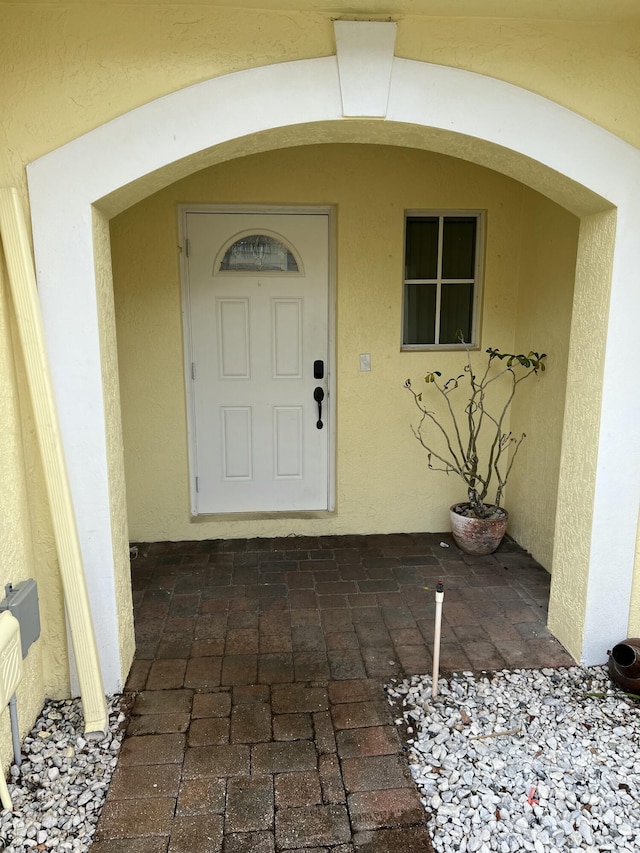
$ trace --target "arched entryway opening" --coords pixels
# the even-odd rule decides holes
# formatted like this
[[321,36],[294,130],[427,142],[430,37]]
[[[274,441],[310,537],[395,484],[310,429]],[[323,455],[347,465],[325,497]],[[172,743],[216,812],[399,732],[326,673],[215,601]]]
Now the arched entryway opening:
[[[628,620],[637,518],[638,403],[628,398],[621,366],[631,359],[639,297],[633,286],[639,251],[633,233],[634,189],[640,169],[638,152],[606,132],[558,106],[512,86],[461,71],[396,58],[373,47],[368,66],[385,71],[371,80],[385,106],[384,121],[371,119],[371,99],[348,95],[353,66],[344,61],[352,47],[348,37],[340,39],[338,56],[260,68],[215,79],[150,103],[43,157],[28,168],[39,287],[82,547],[107,691],[118,690],[132,654],[131,618],[127,598],[127,532],[108,229],[108,219],[147,195],[200,168],[256,152],[322,142],[376,143],[436,151],[491,168],[544,194],[581,218],[560,474],[550,626],[574,654],[588,663],[601,660],[608,643],[624,635]],[[614,506],[618,530],[612,543],[609,524]],[[628,446],[623,467],[619,461],[621,435]]]

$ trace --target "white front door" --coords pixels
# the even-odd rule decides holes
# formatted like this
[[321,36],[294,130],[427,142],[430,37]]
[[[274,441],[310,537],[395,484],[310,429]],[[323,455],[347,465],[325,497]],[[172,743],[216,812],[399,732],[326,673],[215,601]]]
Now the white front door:
[[280,213],[216,212],[192,210],[185,212],[187,308],[189,313],[188,374],[191,387],[191,449],[193,510],[197,514],[237,512],[316,510],[329,509],[328,290],[328,213]]

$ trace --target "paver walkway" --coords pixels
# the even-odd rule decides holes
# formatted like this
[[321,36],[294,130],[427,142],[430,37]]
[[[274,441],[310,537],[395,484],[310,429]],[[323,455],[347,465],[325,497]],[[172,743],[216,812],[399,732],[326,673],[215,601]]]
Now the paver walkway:
[[425,819],[382,686],[393,678],[431,672],[435,582],[441,578],[445,585],[441,655],[442,671],[571,665],[573,661],[545,628],[549,575],[509,540],[490,558],[461,555],[448,534],[285,538],[141,545],[132,566],[137,644],[136,657],[127,686],[133,703],[131,720],[92,847],[92,853],[330,853],[426,853],[431,850]]

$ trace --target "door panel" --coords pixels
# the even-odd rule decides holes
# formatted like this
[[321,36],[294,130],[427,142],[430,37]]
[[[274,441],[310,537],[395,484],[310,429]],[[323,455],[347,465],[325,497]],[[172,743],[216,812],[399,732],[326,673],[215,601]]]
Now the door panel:
[[250,339],[249,320],[249,301],[245,299],[216,299],[215,306],[216,311],[215,316],[218,333],[218,366],[220,379],[250,379],[249,362],[249,343]]
[[[313,361],[328,359],[328,214],[188,212],[185,218],[189,252],[186,264],[188,283],[193,447],[191,454],[197,479],[196,513],[316,510],[329,508],[329,445],[327,372],[322,380],[313,379]],[[313,394],[319,384],[324,390],[322,429],[317,429],[318,407]],[[291,250],[279,269],[269,246],[281,244]],[[239,246],[238,257],[233,257],[233,246]]]

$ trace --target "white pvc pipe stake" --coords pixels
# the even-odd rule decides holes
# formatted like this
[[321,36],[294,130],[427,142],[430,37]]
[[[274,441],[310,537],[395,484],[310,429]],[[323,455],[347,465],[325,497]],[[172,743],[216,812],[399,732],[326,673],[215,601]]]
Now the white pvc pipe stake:
[[441,624],[442,610],[442,606],[444,598],[444,585],[440,580],[436,586],[435,600],[436,604],[434,632],[433,657],[432,688],[432,698],[436,698],[438,691],[439,664],[440,658]]

